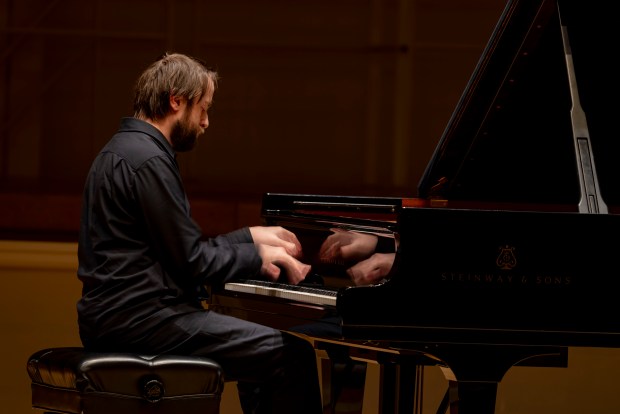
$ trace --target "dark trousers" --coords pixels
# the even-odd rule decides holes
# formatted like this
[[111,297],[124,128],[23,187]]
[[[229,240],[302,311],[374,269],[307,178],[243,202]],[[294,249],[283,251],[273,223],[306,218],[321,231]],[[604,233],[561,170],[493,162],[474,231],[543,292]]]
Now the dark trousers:
[[226,381],[237,381],[241,405],[245,414],[322,414],[322,405],[315,349],[308,341],[297,336],[268,327],[207,310],[196,311],[174,316],[158,322],[155,329],[151,329],[148,334],[133,338],[125,346],[116,344],[116,348],[148,353],[206,356],[216,361],[222,366]]

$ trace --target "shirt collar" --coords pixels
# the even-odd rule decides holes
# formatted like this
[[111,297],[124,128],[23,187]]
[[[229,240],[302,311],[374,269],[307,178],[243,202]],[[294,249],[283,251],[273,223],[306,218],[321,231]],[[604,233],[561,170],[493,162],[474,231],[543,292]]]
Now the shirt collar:
[[176,158],[176,153],[166,138],[161,131],[151,124],[143,120],[132,117],[125,117],[121,119],[121,123],[119,128],[119,132],[139,132],[148,135],[155,140],[156,143],[174,158]]

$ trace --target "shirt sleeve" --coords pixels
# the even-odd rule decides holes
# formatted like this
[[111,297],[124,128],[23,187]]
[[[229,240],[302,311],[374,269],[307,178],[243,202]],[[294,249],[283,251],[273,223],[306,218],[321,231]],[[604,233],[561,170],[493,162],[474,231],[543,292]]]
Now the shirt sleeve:
[[201,227],[191,218],[189,203],[176,165],[164,157],[154,157],[143,164],[136,172],[134,183],[134,192],[137,203],[143,214],[144,226],[156,255],[168,273],[175,278],[193,278],[195,283],[207,283],[224,282],[237,277],[253,277],[260,271],[261,259],[253,243],[249,229],[241,229],[203,242]]

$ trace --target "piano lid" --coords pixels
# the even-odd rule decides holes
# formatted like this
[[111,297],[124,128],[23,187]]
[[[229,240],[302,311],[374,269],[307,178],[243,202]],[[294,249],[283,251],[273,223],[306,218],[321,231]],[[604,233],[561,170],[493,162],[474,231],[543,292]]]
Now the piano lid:
[[509,0],[449,121],[418,186],[418,196],[425,198],[493,202],[578,205],[580,196],[570,111],[572,105],[558,9],[558,1],[563,24],[568,31],[581,105],[585,113],[602,196],[607,204],[620,206],[620,192],[614,184],[619,175],[617,162],[620,139],[616,120],[620,110],[620,94],[619,69],[615,64],[619,36],[616,18],[604,0]]

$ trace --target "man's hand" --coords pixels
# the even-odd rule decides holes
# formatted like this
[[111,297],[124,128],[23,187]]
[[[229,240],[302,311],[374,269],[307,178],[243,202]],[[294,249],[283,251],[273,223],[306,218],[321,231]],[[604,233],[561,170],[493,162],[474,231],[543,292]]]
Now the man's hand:
[[265,244],[257,244],[258,252],[262,260],[261,274],[272,281],[278,280],[282,271],[284,271],[287,277],[289,283],[296,285],[305,279],[312,266],[301,262],[287,252],[286,248],[279,246],[278,247]]
[[290,256],[297,257],[301,257],[302,247],[298,239],[294,233],[280,226],[255,226],[249,228],[252,237],[255,244],[264,244],[277,247],[283,247]]

